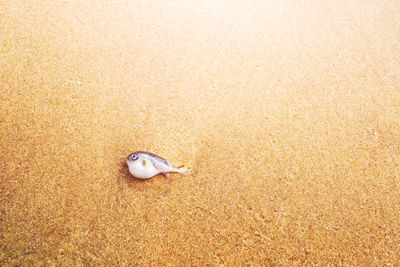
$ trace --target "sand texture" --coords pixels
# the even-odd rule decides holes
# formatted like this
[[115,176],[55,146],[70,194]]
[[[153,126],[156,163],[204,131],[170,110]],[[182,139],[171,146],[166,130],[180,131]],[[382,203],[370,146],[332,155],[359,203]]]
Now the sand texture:
[[[191,266],[218,265],[333,265],[378,266],[400,264],[400,6],[399,1],[61,1],[3,1],[0,6],[0,266],[60,265],[64,266],[155,265]],[[190,169],[190,175],[173,174],[168,178],[160,175],[150,180],[140,181],[131,177],[125,163],[126,155],[137,150],[149,151],[164,157],[176,166],[185,165]]]

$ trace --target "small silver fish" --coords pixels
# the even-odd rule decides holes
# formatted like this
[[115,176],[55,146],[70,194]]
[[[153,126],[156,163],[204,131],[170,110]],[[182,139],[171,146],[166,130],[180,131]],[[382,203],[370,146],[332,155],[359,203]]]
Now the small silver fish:
[[186,170],[185,167],[177,168],[170,163],[166,160],[152,153],[139,151],[133,153],[128,156],[126,161],[130,172],[133,176],[139,179],[148,179],[160,173],[161,173],[168,177],[170,172],[176,172],[186,174]]

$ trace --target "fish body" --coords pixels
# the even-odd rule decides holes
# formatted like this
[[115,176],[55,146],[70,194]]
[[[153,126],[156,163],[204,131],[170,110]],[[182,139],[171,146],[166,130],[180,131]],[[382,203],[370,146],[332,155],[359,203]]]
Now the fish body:
[[171,172],[176,172],[186,174],[185,167],[179,168],[174,167],[173,165],[163,158],[149,152],[138,151],[133,153],[128,156],[126,161],[130,172],[133,176],[139,179],[148,179],[156,175],[161,173],[167,176]]

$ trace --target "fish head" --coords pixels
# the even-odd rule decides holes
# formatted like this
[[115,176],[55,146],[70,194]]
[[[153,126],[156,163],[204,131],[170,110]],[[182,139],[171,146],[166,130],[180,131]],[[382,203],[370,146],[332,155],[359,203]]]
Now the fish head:
[[135,177],[141,179],[147,179],[159,173],[159,172],[154,166],[152,163],[151,159],[146,153],[140,152],[134,152],[128,156],[126,160],[129,170],[130,173]]
[[127,157],[126,162],[129,168],[134,168],[139,166],[139,164],[141,157],[140,153],[136,152],[135,152],[133,153],[132,153]]

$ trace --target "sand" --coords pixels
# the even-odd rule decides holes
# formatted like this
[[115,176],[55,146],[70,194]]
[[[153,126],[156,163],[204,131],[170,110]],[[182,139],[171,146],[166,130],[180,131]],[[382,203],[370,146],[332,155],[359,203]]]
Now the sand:
[[[0,265],[177,265],[329,265],[394,265],[400,263],[400,48],[399,1],[156,1],[3,1],[0,5],[0,169]],[[127,155],[138,150],[150,151],[165,158],[175,165],[185,165],[191,170],[189,175],[174,174],[167,178],[161,175],[146,181],[139,181],[131,177],[124,162]]]

